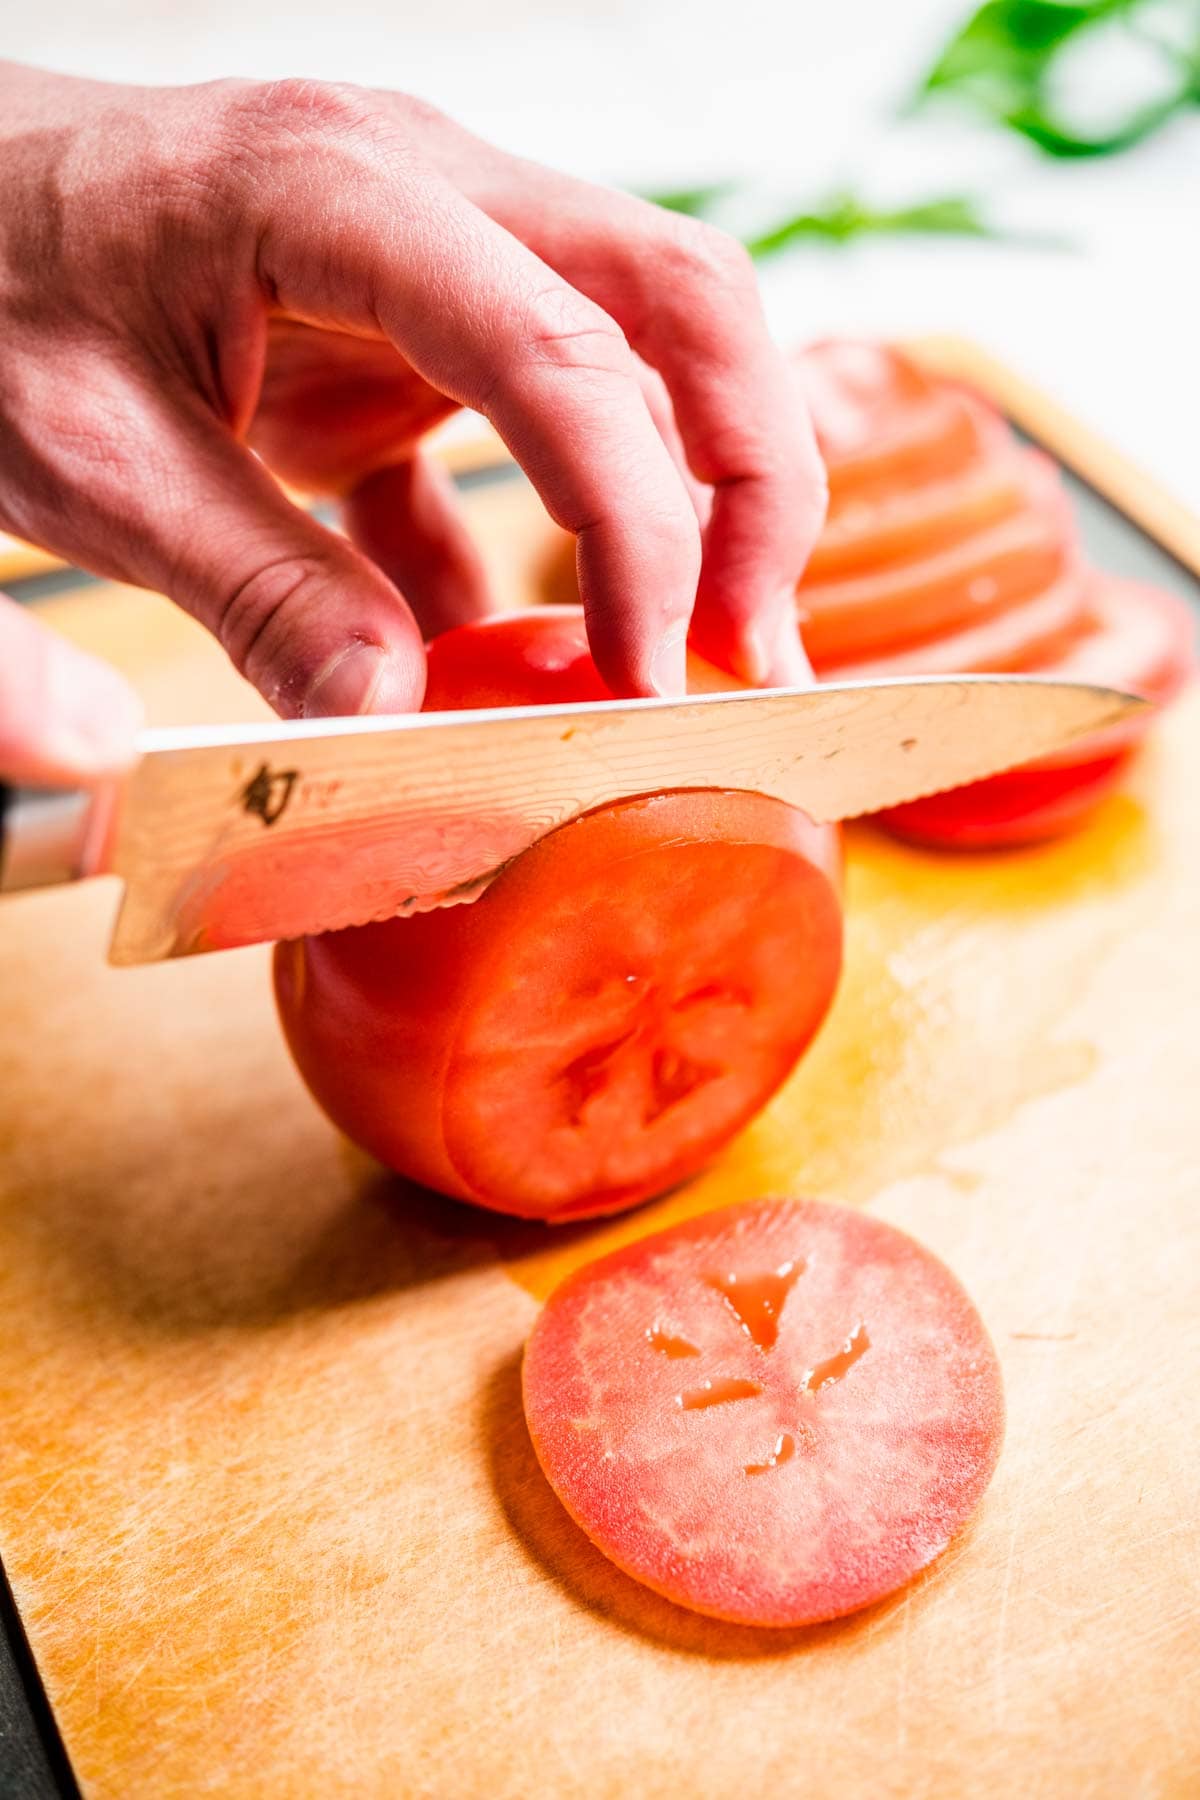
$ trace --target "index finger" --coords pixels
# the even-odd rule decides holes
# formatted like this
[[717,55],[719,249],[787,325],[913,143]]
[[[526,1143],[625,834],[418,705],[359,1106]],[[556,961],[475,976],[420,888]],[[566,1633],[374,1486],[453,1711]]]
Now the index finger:
[[640,263],[631,270],[632,290],[617,310],[630,309],[631,335],[641,354],[659,369],[668,387],[691,468],[714,492],[693,626],[698,648],[754,682],[802,680],[808,671],[800,649],[794,592],[824,520],[827,497],[825,473],[803,395],[792,369],[770,337],[751,260],[735,241],[690,220],[672,220],[656,240],[660,300],[648,305]]

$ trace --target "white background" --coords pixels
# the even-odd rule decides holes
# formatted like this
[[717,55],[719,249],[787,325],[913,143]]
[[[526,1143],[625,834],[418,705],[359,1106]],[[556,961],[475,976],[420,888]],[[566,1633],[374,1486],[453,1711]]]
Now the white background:
[[[894,203],[965,191],[985,195],[1003,224],[1070,237],[1068,251],[902,239],[836,250],[806,249],[763,267],[772,323],[786,341],[824,332],[954,330],[974,335],[1033,375],[1200,510],[1197,413],[1200,408],[1200,109],[1136,153],[1095,164],[1054,165],[1009,137],[941,117],[899,123],[898,102],[971,0],[509,0],[235,0],[0,0],[0,43],[7,55],[86,75],[172,83],[226,75],[304,74],[400,87],[424,95],[498,143],[591,177],[649,189],[736,175],[770,188],[781,205],[815,201],[840,182]],[[1098,107],[1140,78],[1128,51],[1096,56],[1083,84]]]

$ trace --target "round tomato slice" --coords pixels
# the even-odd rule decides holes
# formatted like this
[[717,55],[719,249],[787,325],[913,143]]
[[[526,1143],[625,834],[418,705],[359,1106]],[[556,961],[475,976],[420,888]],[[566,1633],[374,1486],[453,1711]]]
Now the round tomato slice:
[[1082,565],[1071,570],[1040,594],[975,624],[859,661],[818,666],[823,679],[832,682],[930,675],[1020,672],[1055,660],[1095,629],[1089,602],[1093,581]]
[[828,473],[832,507],[852,499],[875,499],[890,491],[959,474],[995,439],[983,409],[961,390],[927,374],[896,349],[883,344],[840,340],[816,343],[799,354],[797,366]]
[[1039,465],[1030,470],[1031,503],[1014,516],[925,557],[898,560],[866,573],[831,581],[802,581],[797,592],[802,634],[810,655],[820,663],[848,661],[953,629],[1001,611],[1044,590],[1065,572],[1077,555],[1071,521],[1065,498],[1051,474]]
[[943,479],[897,487],[874,497],[854,496],[832,500],[821,535],[805,570],[806,579],[823,580],[860,572],[897,559],[930,554],[1018,512],[1030,499],[1030,471],[1044,460],[1036,453],[1017,449],[1003,421],[978,406],[979,430],[985,448],[962,472]]
[[508,1213],[557,1221],[616,1210],[666,1190],[705,1163],[761,1108],[795,1065],[829,1009],[840,971],[841,930],[837,836],[779,801],[745,793],[679,792],[608,806],[554,831],[513,862],[472,905],[284,944],[276,955],[276,994],[289,1047],[312,1093],[337,1125],[386,1164],[445,1193]]
[[[1153,721],[1154,714],[1092,736],[1077,745],[1030,765],[877,814],[875,818],[896,836],[923,846],[974,849],[1010,846],[1046,840],[1076,827],[1118,782],[1127,762]],[[1091,627],[1055,658],[1025,664],[1039,672],[1137,693],[1161,707],[1176,696],[1195,670],[1195,628],[1193,611],[1179,597],[1132,581],[1095,577],[1090,595]]]
[[572,1517],[614,1564],[674,1602],[729,1621],[775,1627],[808,1625],[845,1614],[887,1596],[940,1554],[977,1505],[993,1472],[1003,1436],[1003,1391],[997,1356],[970,1298],[944,1264],[900,1231],[857,1211],[812,1201],[776,1200],[728,1207],[634,1243],[576,1272],[550,1297],[529,1339],[524,1362],[524,1404],[533,1445],[546,1476]]

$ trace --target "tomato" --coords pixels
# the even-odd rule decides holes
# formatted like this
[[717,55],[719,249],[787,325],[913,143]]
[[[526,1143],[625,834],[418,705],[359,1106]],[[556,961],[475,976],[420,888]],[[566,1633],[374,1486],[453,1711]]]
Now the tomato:
[[539,1463],[568,1512],[615,1565],[674,1602],[723,1619],[757,1626],[801,1626],[844,1615],[891,1593],[941,1553],[977,1505],[994,1469],[1003,1436],[1003,1390],[996,1353],[966,1292],[938,1259],[895,1228],[852,1209],[798,1199],[729,1206],[643,1239],[577,1271],[548,1300],[526,1346],[523,1383],[527,1422]]
[[[1036,763],[880,813],[876,819],[897,836],[924,845],[972,849],[1029,843],[1057,836],[1080,823],[1119,780],[1132,752],[1149,728],[1150,717],[1102,733]],[[1171,594],[1123,579],[1097,578],[1091,594],[1092,627],[1053,658],[1034,665],[1038,672],[1138,693],[1161,706],[1175,697],[1195,670],[1194,619],[1188,604]]]
[[[441,1191],[497,1210],[555,1221],[611,1211],[665,1190],[707,1162],[767,1101],[808,1045],[833,998],[842,958],[838,835],[778,801],[757,794],[697,791],[649,796],[602,808],[554,831],[512,862],[474,903],[300,941],[276,950],[276,991],[285,1034],[302,1075],[333,1121],[386,1164]],[[577,608],[461,627],[430,647],[430,698],[438,707],[594,697]]]
[[[591,660],[582,606],[566,603],[545,605],[498,615],[444,632],[428,645],[428,674],[423,711],[464,710],[506,706],[582,703],[613,698]],[[729,691],[745,685],[689,649],[687,671],[689,692]]]
[[496,616],[448,630],[427,646],[427,680],[423,710],[430,711],[597,701],[613,697],[595,667],[589,651],[582,606],[556,605]]
[[285,1033],[302,1076],[333,1121],[385,1163],[441,1191],[497,1210],[556,1221],[615,1210],[664,1190],[703,1164],[764,1105],[806,1048],[830,1005],[840,968],[841,920],[833,838],[781,802],[754,795],[696,791],[637,799],[599,810],[553,832],[513,863],[474,904],[299,941],[276,952],[276,987]]
[[881,812],[876,818],[891,834],[920,847],[970,850],[1015,847],[1047,841],[1075,828],[1116,785],[1133,753],[1129,749],[1063,766],[1049,767],[1038,765],[1015,770]]

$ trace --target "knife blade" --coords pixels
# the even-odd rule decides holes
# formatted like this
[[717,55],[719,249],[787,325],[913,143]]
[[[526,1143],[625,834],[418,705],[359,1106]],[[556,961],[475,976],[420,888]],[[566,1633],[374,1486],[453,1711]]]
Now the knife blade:
[[110,948],[110,961],[128,965],[354,925],[476,899],[506,863],[551,830],[600,805],[630,796],[686,787],[755,790],[796,805],[820,821],[838,821],[949,788],[1065,748],[1075,739],[1128,721],[1146,703],[1113,690],[1031,675],[904,679],[688,697],[436,714],[147,731],[131,774],[84,802],[78,795],[43,819],[39,852],[32,831],[0,870],[0,888],[113,872],[126,884]]

